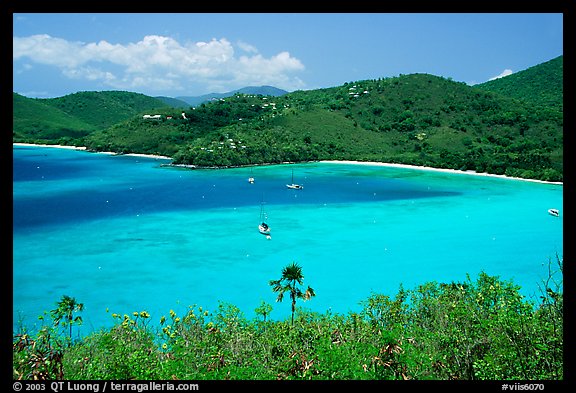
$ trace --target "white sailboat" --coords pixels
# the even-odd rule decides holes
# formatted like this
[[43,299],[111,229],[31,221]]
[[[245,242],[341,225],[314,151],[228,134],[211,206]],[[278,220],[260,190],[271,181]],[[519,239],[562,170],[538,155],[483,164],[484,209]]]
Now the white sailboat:
[[303,186],[298,184],[294,183],[294,172],[292,169],[292,180],[291,184],[287,184],[286,186],[291,189],[303,189]]
[[267,214],[264,212],[263,203],[261,204],[260,219],[258,229],[261,234],[265,235],[267,239],[271,239],[271,229],[269,225],[267,223]]

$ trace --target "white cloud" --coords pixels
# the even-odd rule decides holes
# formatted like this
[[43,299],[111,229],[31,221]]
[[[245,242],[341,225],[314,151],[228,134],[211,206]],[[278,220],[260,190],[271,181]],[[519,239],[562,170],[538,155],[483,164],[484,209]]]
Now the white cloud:
[[87,66],[87,67],[68,68],[63,70],[62,73],[67,77],[71,79],[81,80],[98,81],[103,81],[109,84],[113,84],[116,77],[110,72],[103,71],[97,68]]
[[503,72],[496,76],[489,79],[490,81],[493,80],[507,76],[512,74],[513,72],[513,71],[509,69],[505,69]]
[[13,37],[13,59],[17,59],[27,57],[31,60],[37,63],[65,68],[75,67],[82,63],[82,59],[78,56],[78,52],[81,47],[81,43],[72,43],[62,39],[50,37],[49,35],[36,35],[22,38]]
[[69,41],[43,34],[26,37],[13,37],[13,61],[25,59],[29,62],[57,67],[65,77],[78,80],[98,81],[102,84],[113,88],[124,89],[133,89],[145,87],[149,90],[162,91],[169,89],[186,90],[187,86],[221,86],[221,91],[252,85],[268,84],[288,90],[300,89],[304,86],[303,81],[292,74],[305,70],[304,65],[296,58],[284,51],[268,58],[263,57],[254,46],[239,41],[238,46],[245,54],[237,57],[233,45],[225,38],[202,42],[181,43],[170,37],[155,35],[146,36],[140,41],[127,44],[116,44],[105,41],[86,43]]
[[237,44],[239,48],[246,52],[251,53],[258,53],[258,49],[253,46],[249,44],[242,41],[238,41]]

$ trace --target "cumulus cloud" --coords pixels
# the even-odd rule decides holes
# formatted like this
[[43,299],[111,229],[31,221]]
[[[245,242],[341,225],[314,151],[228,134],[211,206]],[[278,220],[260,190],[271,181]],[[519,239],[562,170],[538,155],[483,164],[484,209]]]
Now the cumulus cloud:
[[66,78],[96,81],[110,87],[120,89],[134,89],[145,87],[149,90],[164,91],[168,89],[186,91],[187,86],[220,86],[224,90],[231,90],[249,85],[259,85],[268,84],[288,90],[301,89],[304,85],[303,81],[294,75],[305,68],[301,61],[284,51],[267,58],[261,55],[254,46],[241,42],[237,44],[244,55],[237,56],[233,45],[225,38],[202,42],[181,43],[170,37],[150,35],[137,42],[125,44],[117,44],[104,41],[86,43],[70,41],[44,34],[25,37],[13,37],[13,61],[24,59],[28,62],[58,67]]
[[493,80],[501,78],[512,74],[513,72],[513,71],[509,69],[505,69],[503,72],[496,76],[489,79],[490,81]]

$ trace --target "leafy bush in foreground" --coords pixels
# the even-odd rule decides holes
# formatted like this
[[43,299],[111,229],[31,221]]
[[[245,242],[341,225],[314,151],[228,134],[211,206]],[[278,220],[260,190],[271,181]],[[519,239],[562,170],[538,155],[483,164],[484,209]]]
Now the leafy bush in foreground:
[[[270,321],[246,318],[237,306],[221,302],[213,313],[191,305],[185,315],[178,315],[173,311],[161,318],[159,327],[152,327],[150,316],[144,311],[122,316],[112,314],[117,321],[111,329],[94,333],[70,346],[58,345],[62,338],[44,329],[33,339],[25,334],[14,335],[13,377],[23,379],[186,379],[190,380],[255,379],[260,380],[293,379],[370,380],[380,379],[447,380],[563,380],[563,300],[562,281],[554,281],[562,272],[562,260],[557,258],[558,271],[552,272],[544,284],[539,301],[528,301],[519,294],[519,286],[481,272],[475,281],[468,277],[462,282],[443,283],[429,282],[410,290],[400,287],[394,297],[374,293],[364,301],[360,312],[345,314],[317,313],[298,308],[292,325],[290,320]],[[270,311],[263,304],[259,309]]]

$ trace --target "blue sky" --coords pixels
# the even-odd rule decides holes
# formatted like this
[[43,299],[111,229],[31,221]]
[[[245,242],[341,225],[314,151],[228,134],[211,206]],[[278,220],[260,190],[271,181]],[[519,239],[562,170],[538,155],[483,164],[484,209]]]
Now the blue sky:
[[125,90],[153,96],[194,96],[215,92],[225,92],[248,86],[270,85],[290,91],[332,87],[359,80],[393,77],[401,74],[428,73],[472,85],[525,69],[563,55],[563,13],[215,13],[14,13],[13,18],[13,91],[31,97],[45,98],[61,96],[80,91]]

